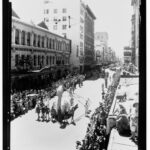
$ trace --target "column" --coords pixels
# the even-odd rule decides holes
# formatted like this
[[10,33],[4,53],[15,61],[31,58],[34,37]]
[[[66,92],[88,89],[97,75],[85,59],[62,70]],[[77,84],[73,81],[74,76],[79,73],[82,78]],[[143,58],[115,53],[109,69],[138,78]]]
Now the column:
[[44,48],[47,48],[47,35],[45,35],[44,40]]
[[38,45],[38,35],[36,35],[36,48]]
[[30,35],[30,46],[33,46],[34,34],[33,30]]
[[16,28],[14,25],[12,28],[12,39],[11,43],[14,44],[15,44],[15,40]]
[[21,45],[21,30],[19,30],[19,45]]
[[40,36],[40,47],[42,47],[42,36]]
[[46,42],[47,40],[46,46],[49,50],[49,39],[47,37],[47,39]]
[[56,56],[54,56],[54,65],[56,65]]
[[27,45],[27,32],[25,32],[25,45]]

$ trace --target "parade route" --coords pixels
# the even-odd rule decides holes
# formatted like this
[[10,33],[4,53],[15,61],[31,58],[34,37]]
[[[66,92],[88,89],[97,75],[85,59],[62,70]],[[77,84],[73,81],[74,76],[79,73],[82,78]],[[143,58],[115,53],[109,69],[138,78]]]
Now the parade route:
[[85,117],[85,107],[84,109],[85,100],[90,99],[90,108],[89,108],[92,112],[91,111],[91,115],[95,109],[99,106],[99,102],[101,101],[102,84],[104,84],[104,79],[98,79],[96,80],[88,80],[84,81],[83,85],[80,89],[77,85],[77,88],[74,95],[76,101],[77,99],[79,107],[75,112],[75,116],[74,117],[76,125],[71,125],[73,124],[68,125],[65,129],[61,129],[59,124],[56,122],[57,123],[47,122],[40,122],[36,121],[37,117],[37,114],[35,113],[35,109],[30,111],[26,114],[18,118],[11,122],[10,150],[34,150],[32,149],[40,150],[75,150],[76,148],[76,141],[78,140],[82,140],[86,134],[87,126],[89,122],[89,118]]

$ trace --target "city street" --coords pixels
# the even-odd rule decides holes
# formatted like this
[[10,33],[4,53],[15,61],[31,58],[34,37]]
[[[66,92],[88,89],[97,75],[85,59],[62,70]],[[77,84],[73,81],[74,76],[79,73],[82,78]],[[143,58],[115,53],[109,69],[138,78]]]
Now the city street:
[[75,115],[74,117],[76,125],[75,126],[71,124],[66,127],[65,129],[61,129],[59,124],[58,123],[46,122],[40,122],[36,121],[37,117],[37,115],[34,110],[29,111],[28,113],[18,118],[11,122],[11,130],[10,135],[11,133],[10,146],[11,150],[34,150],[32,149],[41,150],[75,150],[76,148],[76,141],[84,139],[84,137],[86,133],[87,126],[89,122],[89,118],[85,117],[85,107],[84,109],[85,100],[90,99],[90,109],[92,110],[91,115],[95,109],[99,106],[99,102],[101,101],[102,84],[104,84],[104,79],[95,79],[97,80],[90,79],[92,80],[88,80],[84,81],[83,85],[80,89],[77,85],[74,96],[78,102],[79,108],[75,111]]

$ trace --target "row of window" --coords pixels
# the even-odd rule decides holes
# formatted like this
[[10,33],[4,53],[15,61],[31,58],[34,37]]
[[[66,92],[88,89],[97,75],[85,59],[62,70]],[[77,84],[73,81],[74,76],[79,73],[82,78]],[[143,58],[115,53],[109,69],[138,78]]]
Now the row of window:
[[[69,51],[70,47],[70,44],[60,41],[59,41],[55,39],[47,38],[47,39],[43,36],[42,36],[35,34],[33,36],[33,46],[37,47],[41,47],[44,48],[44,47],[52,49],[61,50],[59,51],[64,50]],[[18,44],[31,46],[31,33],[29,32],[27,32],[27,37],[24,36],[26,36],[25,33],[26,35],[25,31],[22,31],[20,35],[19,32],[19,31],[20,30],[16,29],[15,36],[15,44]],[[19,37],[22,40],[20,41],[19,42]]]
[[[67,17],[65,15],[64,17],[63,15],[62,20],[60,19],[58,20],[55,18],[52,20],[57,24],[58,21],[67,21]],[[49,22],[49,18],[45,17],[47,18],[44,18],[44,22]]]
[[[62,11],[62,13],[67,13],[67,9],[65,8],[63,8]],[[53,11],[55,14],[58,13],[58,9],[54,9]]]
[[33,65],[32,64],[35,66],[39,66],[50,65],[54,65],[56,60],[56,64],[67,64],[69,63],[69,59],[65,58],[67,59],[63,60],[62,57],[48,56],[45,57],[40,55],[34,55],[33,58],[33,60],[30,55],[21,55],[21,56],[17,54],[15,56],[15,66],[21,65],[23,66],[27,64]]
[[[49,14],[49,9],[44,9],[44,14]],[[54,9],[53,11],[55,15],[56,14],[58,13],[58,9]],[[63,11],[61,12],[66,13],[66,9],[65,8],[61,10]]]
[[[67,25],[62,25],[62,29],[65,30],[67,29]],[[54,24],[53,29],[56,30],[58,29],[56,24],[55,26]]]

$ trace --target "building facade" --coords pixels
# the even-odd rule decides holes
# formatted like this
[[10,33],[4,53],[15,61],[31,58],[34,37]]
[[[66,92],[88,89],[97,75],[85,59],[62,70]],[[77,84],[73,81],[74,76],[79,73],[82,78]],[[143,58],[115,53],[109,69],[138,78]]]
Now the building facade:
[[85,25],[84,32],[84,55],[85,53],[84,58],[84,66],[88,68],[89,67],[93,65],[94,65],[95,58],[94,47],[94,21],[96,18],[91,10],[87,4],[86,7],[86,8],[84,20],[84,27]]
[[96,61],[98,65],[101,65],[105,63],[106,61],[106,55],[108,47],[108,43],[107,45],[108,41],[108,34],[105,32],[96,32],[95,35],[95,52],[96,56],[94,57],[96,57]]
[[46,29],[37,25],[30,24],[25,22],[20,19],[13,16],[12,17],[12,29],[11,58],[11,70],[25,69],[28,70],[37,70],[45,67],[46,66],[50,67],[53,66],[65,66],[69,65],[69,62],[71,50],[71,40],[65,38],[50,32]]
[[106,32],[96,32],[95,35],[95,54],[96,64],[99,65],[103,65],[112,63],[116,61],[116,56],[115,52],[112,48],[108,46],[108,33]]
[[140,17],[140,13],[139,9],[140,5],[140,0],[133,0],[131,1],[131,5],[133,8],[133,13],[131,21],[132,23],[131,39],[131,46],[133,51],[132,52],[132,63],[138,67],[139,63],[139,29]]
[[124,47],[124,64],[128,64],[132,62],[132,55],[133,49],[130,47]]
[[[89,30],[89,28],[94,35],[94,21],[92,20],[89,21],[89,18],[94,16],[87,5],[86,5],[80,0],[73,0],[75,1],[65,0],[62,1],[58,0],[52,0],[51,2],[47,0],[45,0],[44,2],[43,21],[44,19],[46,25],[48,26],[49,30],[53,32],[68,38],[72,40],[72,50],[70,60],[72,67],[76,67],[80,68],[80,70],[84,71],[85,57],[85,48],[90,42],[93,37],[89,40],[88,35],[85,36],[85,31]],[[93,47],[94,43],[92,43],[90,48],[91,50]],[[86,46],[85,47],[85,42],[86,42]],[[86,15],[86,20],[85,18]]]

